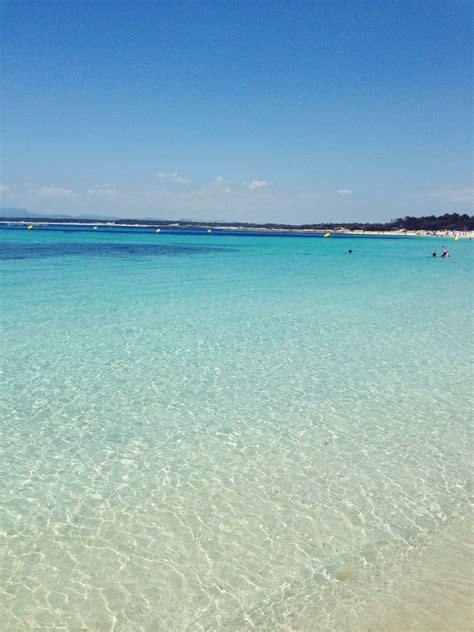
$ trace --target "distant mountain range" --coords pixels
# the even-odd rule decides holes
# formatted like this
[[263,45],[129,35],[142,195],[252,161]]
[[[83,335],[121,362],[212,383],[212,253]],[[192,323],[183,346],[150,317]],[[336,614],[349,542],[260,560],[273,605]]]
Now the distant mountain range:
[[[45,219],[67,221],[72,221],[76,220],[85,221],[127,221],[129,218],[96,214],[92,215],[90,214],[74,215],[47,213],[39,213],[30,211],[24,208],[9,207],[7,208],[0,208],[0,219],[30,219],[33,221],[36,219]],[[176,220],[169,220],[157,217],[145,217],[136,219],[129,219],[134,222],[146,221],[147,222],[163,222],[168,221],[196,223],[202,223],[206,220],[190,219],[181,218]]]
[[23,208],[15,208],[12,207],[8,208],[0,208],[0,218],[7,219],[35,219],[33,218],[44,219],[49,218],[49,219],[72,220],[76,219],[87,220],[116,220],[121,219],[117,216],[87,215],[69,215],[63,214],[41,213],[33,212]]

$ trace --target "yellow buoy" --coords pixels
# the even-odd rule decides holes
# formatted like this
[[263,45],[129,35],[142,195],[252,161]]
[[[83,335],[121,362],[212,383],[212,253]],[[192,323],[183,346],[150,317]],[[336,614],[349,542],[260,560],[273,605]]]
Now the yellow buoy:
[[33,226],[32,225],[28,225],[27,229],[29,230],[33,229]]
[[328,232],[324,234],[324,238],[327,238],[331,236],[331,234],[332,233]]
[[460,237],[459,236],[455,236],[453,237],[454,241],[460,240],[459,239]]
[[209,230],[206,232],[211,233],[212,232],[211,229],[207,229]]
[[161,231],[161,230],[159,227],[157,230],[156,228],[156,233],[160,233]]

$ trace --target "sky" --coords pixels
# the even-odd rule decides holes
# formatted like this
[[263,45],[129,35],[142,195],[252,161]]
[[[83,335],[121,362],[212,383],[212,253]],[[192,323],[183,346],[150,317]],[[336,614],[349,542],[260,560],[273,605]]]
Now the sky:
[[293,223],[383,221],[407,215],[428,215],[448,212],[473,213],[472,59],[473,5],[469,0],[388,1],[225,0],[163,1],[4,0],[0,3],[2,76],[0,207],[22,207],[39,213],[93,214],[123,217]]

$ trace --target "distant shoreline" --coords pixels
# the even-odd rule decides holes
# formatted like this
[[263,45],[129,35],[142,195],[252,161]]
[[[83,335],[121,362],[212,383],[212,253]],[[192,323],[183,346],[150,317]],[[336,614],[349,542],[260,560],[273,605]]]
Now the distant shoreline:
[[434,237],[465,239],[474,239],[474,231],[441,230],[439,231],[398,229],[400,230],[370,230],[338,228],[334,229],[286,227],[286,228],[258,226],[253,227],[236,225],[221,225],[201,223],[191,224],[178,222],[162,223],[132,223],[112,221],[48,221],[21,219],[0,219],[0,225],[19,226],[67,226],[102,227],[114,227],[164,229],[199,229],[211,231],[217,231],[221,230],[230,231],[274,233],[297,233],[330,235],[367,236]]

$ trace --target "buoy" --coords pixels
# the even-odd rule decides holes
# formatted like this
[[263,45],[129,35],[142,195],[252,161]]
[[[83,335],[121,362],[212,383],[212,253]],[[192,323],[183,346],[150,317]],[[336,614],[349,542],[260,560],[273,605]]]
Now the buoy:
[[327,238],[331,236],[331,233],[328,232],[324,234],[324,238]]
[[97,230],[97,226],[95,226],[94,225],[93,230]]
[[212,232],[211,229],[207,229],[209,230],[206,232],[211,233]]
[[156,228],[156,233],[160,233],[161,231],[161,230],[159,227],[157,230]]
[[28,225],[27,229],[29,230],[33,229],[33,226],[32,225]]
[[459,240],[460,237],[458,236],[454,236],[453,239],[455,241]]

